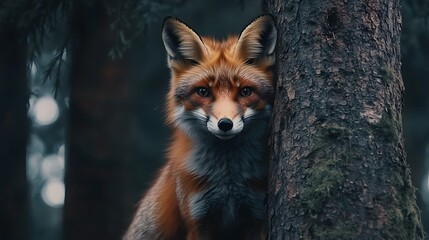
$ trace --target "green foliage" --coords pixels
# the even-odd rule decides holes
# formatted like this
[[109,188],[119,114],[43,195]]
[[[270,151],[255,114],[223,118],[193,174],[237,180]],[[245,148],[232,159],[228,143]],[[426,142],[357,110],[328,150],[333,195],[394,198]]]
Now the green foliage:
[[48,36],[56,27],[59,19],[67,15],[64,14],[68,11],[70,2],[63,0],[41,0],[37,1],[13,0],[6,0],[0,8],[0,27],[4,27],[4,24],[8,24],[16,27],[22,31],[25,38],[26,36],[29,47],[29,62],[32,62],[36,56],[40,55],[40,50]]
[[350,145],[350,139],[353,134],[353,130],[334,123],[327,123],[322,124],[320,131],[317,134],[316,141],[313,145],[307,157],[312,161],[309,166],[305,171],[305,180],[300,193],[300,200],[303,207],[307,209],[306,214],[308,218],[308,223],[309,233],[316,239],[328,240],[329,239],[339,239],[350,240],[359,238],[357,229],[353,221],[345,222],[339,222],[336,218],[336,213],[330,214],[326,214],[326,208],[332,208],[330,199],[341,197],[344,192],[344,185],[346,180],[345,171],[345,166],[351,161],[359,161],[360,157]]
[[394,79],[394,73],[390,67],[385,64],[381,67],[381,71],[382,79],[385,83],[387,83]]
[[[411,185],[411,183],[406,183],[401,179],[405,178],[399,174],[395,175],[396,180],[392,182],[399,184],[399,186],[396,186],[401,192],[394,192],[391,196],[392,199],[386,207],[385,217],[386,225],[387,227],[383,229],[382,233],[383,239],[425,239],[425,235],[420,220],[420,214],[416,205],[415,198],[415,189]],[[414,229],[414,231],[409,231],[410,227]],[[408,236],[409,233],[415,234],[411,236]]]
[[[0,27],[13,26],[20,30],[22,33],[22,37],[21,41],[27,41],[28,49],[27,70],[34,63],[36,58],[40,56],[42,47],[52,32],[56,30],[59,22],[68,17],[68,12],[70,1],[62,0],[41,0],[37,1],[13,0],[9,0],[4,2],[0,9]],[[60,76],[64,60],[63,56],[68,46],[67,38],[62,45],[59,47],[57,52],[46,68],[43,76],[45,82],[49,79],[53,78],[55,82],[54,87],[55,95],[60,84]]]
[[340,160],[335,158],[335,155],[333,159],[326,158],[318,159],[316,163],[310,168],[305,171],[306,183],[301,192],[302,202],[307,206],[313,216],[323,211],[323,208],[332,195],[336,193],[340,188],[344,180],[344,178],[340,168]]
[[[39,0],[35,1],[15,0],[7,0],[0,6],[0,27],[3,27],[12,25],[22,30],[22,37],[27,39],[29,51],[27,65],[29,67],[34,62],[35,58],[40,57],[41,50],[44,44],[49,38],[52,32],[56,31],[60,27],[64,27],[67,29],[62,41],[59,45],[56,52],[47,66],[44,72],[43,77],[44,82],[49,80],[54,81],[55,93],[58,89],[65,60],[65,54],[69,48],[69,38],[70,34],[68,28],[71,10],[72,1],[68,0]],[[140,36],[146,34],[149,27],[154,23],[158,21],[164,16],[167,11],[184,2],[182,1],[174,1],[174,3],[165,3],[161,0],[127,0],[123,1],[109,1],[115,3],[110,3],[106,2],[106,11],[113,18],[110,27],[115,36],[115,42],[108,54],[112,59],[117,59],[122,57],[124,52],[130,48],[134,40]],[[87,1],[88,7],[96,1]]]
[[[301,191],[301,198],[302,202],[308,209],[311,216],[318,219],[318,214],[322,212],[329,199],[334,195],[339,192],[344,181],[342,167],[347,156],[344,145],[347,141],[350,135],[350,131],[346,128],[333,123],[324,123],[318,135],[318,140],[312,147],[308,156],[312,158],[313,160],[311,167],[305,170],[305,183]],[[337,149],[331,153],[327,153],[333,148]]]
[[65,63],[65,55],[67,51],[69,48],[68,41],[68,37],[64,42],[62,46],[58,49],[56,53],[49,63],[45,70],[43,76],[43,80],[45,84],[49,79],[54,78],[54,96],[56,97],[61,81],[60,81],[63,68],[63,66]]
[[401,126],[397,126],[400,124],[393,119],[391,113],[389,112],[385,112],[379,122],[372,124],[370,124],[371,129],[375,135],[376,135],[380,136],[386,140],[386,142],[392,142],[392,139],[395,139],[397,136],[397,130]]
[[144,35],[146,34],[148,29],[152,24],[157,22],[170,10],[176,5],[174,4],[169,4],[159,0],[141,0],[139,1],[127,0],[122,2],[118,5],[107,5],[108,14],[114,18],[110,26],[115,35],[115,43],[114,45],[108,54],[113,59],[121,58],[124,52],[131,47],[133,41],[143,34]]
[[[313,227],[320,226],[314,230],[316,235],[324,240],[323,235],[332,236],[332,233],[326,233],[326,228],[318,224],[322,221],[319,216],[323,216],[324,210],[330,199],[341,191],[344,181],[343,167],[347,157],[345,145],[350,135],[350,131],[346,128],[333,123],[325,123],[317,134],[317,142],[315,142],[308,155],[312,162],[308,169],[305,170],[305,180],[300,193],[300,201],[307,210],[309,218],[309,224]],[[334,151],[330,150],[337,149]]]
[[336,224],[328,227],[319,225],[315,227],[315,235],[321,240],[331,240],[335,239],[348,240],[352,240],[359,239],[359,237],[356,230],[358,228],[352,223],[354,222],[341,222],[338,224]]
[[[308,217],[308,227],[310,232],[318,239],[358,239],[356,228],[352,221],[348,222],[338,222],[335,218],[335,214],[325,214],[325,209],[330,206],[330,199],[338,197],[343,193],[343,185],[346,181],[346,177],[343,170],[349,161],[358,161],[360,157],[349,144],[349,139],[353,135],[353,131],[333,123],[324,123],[321,129],[317,134],[317,139],[310,151],[308,158],[312,161],[308,169],[305,170],[305,180],[300,193],[300,201],[307,210],[305,213]],[[381,207],[371,206],[373,210],[381,211],[380,225],[387,226],[382,229],[380,239],[423,239],[424,234],[420,221],[420,215],[414,201],[415,197],[414,189],[408,181],[404,178],[406,170],[399,165],[391,182],[394,190],[386,195],[384,200],[379,202],[384,202],[388,205]],[[394,121],[390,112],[386,112],[382,117],[378,123],[371,124],[367,130],[370,133],[385,138],[387,142],[392,142],[393,138],[397,137],[397,133],[398,123]],[[410,228],[415,228],[414,231],[409,231]],[[410,233],[415,235],[409,236]]]

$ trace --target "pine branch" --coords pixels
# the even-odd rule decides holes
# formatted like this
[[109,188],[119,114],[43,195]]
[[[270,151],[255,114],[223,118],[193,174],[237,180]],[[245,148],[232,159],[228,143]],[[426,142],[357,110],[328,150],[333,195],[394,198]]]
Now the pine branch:
[[124,52],[130,48],[135,39],[146,34],[150,26],[154,23],[162,19],[168,10],[171,10],[175,6],[182,3],[180,0],[175,3],[165,3],[159,0],[142,0],[138,1],[130,0],[126,0],[115,6],[110,5],[106,7],[109,15],[114,16],[114,19],[110,26],[115,35],[115,41],[114,45],[108,54],[110,58],[115,59],[121,58]]
[[54,81],[54,88],[53,86],[54,93],[54,97],[56,97],[61,84],[61,75],[63,71],[63,66],[66,62],[66,55],[68,51],[69,47],[69,37],[67,37],[47,66],[43,74],[43,84],[44,84],[49,80]]

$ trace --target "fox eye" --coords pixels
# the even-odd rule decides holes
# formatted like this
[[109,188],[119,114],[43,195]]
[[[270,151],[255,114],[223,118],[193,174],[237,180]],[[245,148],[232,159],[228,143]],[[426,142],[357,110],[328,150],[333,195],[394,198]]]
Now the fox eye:
[[197,93],[199,96],[204,98],[209,96],[209,94],[210,94],[208,89],[203,87],[201,87],[197,89]]
[[243,87],[240,91],[240,96],[245,97],[247,97],[251,95],[252,93],[252,92],[251,88],[247,87]]

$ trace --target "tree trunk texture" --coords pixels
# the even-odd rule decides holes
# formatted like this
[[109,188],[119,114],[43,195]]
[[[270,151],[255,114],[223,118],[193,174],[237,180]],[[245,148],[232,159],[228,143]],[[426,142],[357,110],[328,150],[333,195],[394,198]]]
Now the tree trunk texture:
[[0,210],[0,239],[6,239],[23,240],[28,238],[28,230],[27,226],[28,218],[28,203],[26,169],[26,152],[28,133],[28,126],[27,109],[29,93],[28,89],[26,65],[27,57],[27,45],[25,35],[13,24],[2,22],[0,28],[0,138],[0,199],[1,203]]
[[270,184],[268,201],[269,209],[269,239],[423,239],[424,235],[404,151],[401,114],[404,89],[400,71],[400,37],[401,23],[399,0],[367,0],[291,1],[265,0],[266,10],[276,18],[279,33],[278,46],[278,83],[271,132]]
[[129,60],[125,57],[119,60],[111,60],[108,56],[108,52],[114,45],[114,35],[110,27],[112,20],[107,13],[105,1],[88,1],[81,0],[72,2],[72,23],[70,85],[70,102],[66,176],[66,194],[64,210],[64,240],[92,240],[96,239],[111,240],[119,240],[125,231],[132,214],[135,198],[131,189],[133,185],[131,162],[135,161],[136,141],[134,111],[130,95]]

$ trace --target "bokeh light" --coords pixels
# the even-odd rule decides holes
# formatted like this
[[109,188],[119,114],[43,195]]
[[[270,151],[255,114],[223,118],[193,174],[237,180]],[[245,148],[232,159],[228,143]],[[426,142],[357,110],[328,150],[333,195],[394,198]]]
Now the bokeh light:
[[32,111],[34,121],[40,125],[48,125],[56,121],[59,115],[59,109],[57,104],[55,100],[50,96],[44,96],[39,98],[38,98],[34,104]]
[[44,158],[41,165],[41,174],[45,179],[49,179],[53,177],[60,178],[64,177],[63,176],[64,170],[64,157],[56,154],[52,154],[44,157]]
[[52,207],[59,207],[63,205],[65,196],[65,187],[63,181],[57,178],[52,178],[45,182],[41,192],[42,198],[46,204]]
[[40,163],[43,157],[42,156],[40,153],[32,153],[27,159],[27,177],[29,181],[34,181],[38,175],[40,166]]
[[30,70],[31,78],[35,78],[38,68],[37,70],[37,64],[36,66],[35,62],[31,62],[30,66]]
[[60,162],[61,167],[64,169],[65,165],[65,145],[63,144],[61,144],[58,150],[58,154]]

